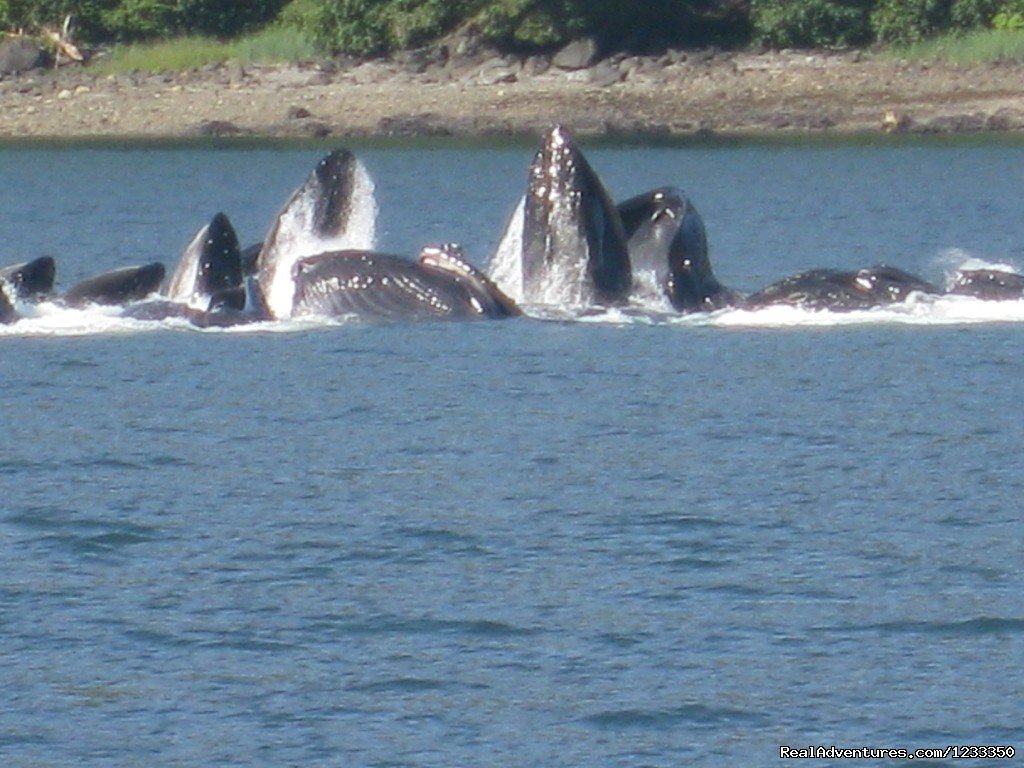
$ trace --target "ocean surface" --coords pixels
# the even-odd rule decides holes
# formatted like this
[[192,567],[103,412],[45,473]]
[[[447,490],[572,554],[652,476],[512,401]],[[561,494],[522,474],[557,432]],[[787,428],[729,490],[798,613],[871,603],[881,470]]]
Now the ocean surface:
[[[461,324],[271,323],[223,331],[51,308],[0,331],[0,763],[4,766],[709,766],[775,765],[782,745],[918,749],[1008,744],[1024,752],[1024,418],[1024,303],[947,298],[843,315],[778,309],[678,319],[661,306]],[[583,145],[616,199],[669,183],[687,191],[706,221],[715,268],[722,282],[749,291],[807,267],[893,264],[940,283],[960,263],[1024,265],[1024,144],[983,137],[967,141]],[[0,265],[52,254],[61,286],[110,268],[159,259],[172,266],[194,233],[222,210],[246,243],[255,242],[328,146],[13,146],[0,147]],[[379,247],[412,256],[424,245],[457,240],[485,267],[525,186],[532,145],[478,146],[424,142],[354,146],[377,185]],[[1000,765],[1012,760],[917,760],[926,765]]]

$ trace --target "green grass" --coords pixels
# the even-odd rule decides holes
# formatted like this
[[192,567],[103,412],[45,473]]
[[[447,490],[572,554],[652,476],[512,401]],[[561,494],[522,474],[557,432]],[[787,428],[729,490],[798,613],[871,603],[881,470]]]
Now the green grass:
[[317,55],[312,45],[300,31],[290,27],[273,26],[248,36],[229,41],[223,41],[202,37],[187,37],[161,42],[118,45],[108,55],[96,61],[91,68],[100,75],[131,71],[150,72],[166,72],[187,70],[235,59],[243,64],[262,63],[277,63],[312,59]]
[[942,60],[963,63],[980,63],[1004,60],[1024,59],[1024,30],[983,30],[960,35],[946,35],[916,44],[892,48],[891,53],[894,57],[916,61],[929,60]]

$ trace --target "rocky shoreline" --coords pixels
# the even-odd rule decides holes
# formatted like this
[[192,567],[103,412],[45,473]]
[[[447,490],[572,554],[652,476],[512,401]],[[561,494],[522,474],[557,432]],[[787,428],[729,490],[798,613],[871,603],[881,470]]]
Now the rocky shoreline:
[[98,76],[87,66],[0,75],[0,138],[25,138],[252,136],[262,137],[477,136],[535,134],[556,121],[582,135],[605,134],[666,136],[811,133],[905,133],[1024,132],[1024,62],[965,65],[940,62],[908,63],[865,52],[763,52],[675,51],[648,57],[618,55],[603,59],[589,41],[580,41],[551,56],[514,57],[486,50],[451,51],[446,47],[404,53],[387,60],[328,60],[276,66],[243,66],[234,62],[177,73]]

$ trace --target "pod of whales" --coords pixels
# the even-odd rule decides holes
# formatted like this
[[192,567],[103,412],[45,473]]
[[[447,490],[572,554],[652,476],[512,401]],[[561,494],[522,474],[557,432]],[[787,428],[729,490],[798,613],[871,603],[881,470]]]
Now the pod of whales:
[[488,275],[470,263],[456,244],[423,248],[416,259],[375,250],[376,210],[373,181],[360,161],[348,150],[337,150],[324,157],[288,199],[259,243],[243,250],[228,216],[219,212],[194,236],[168,278],[162,262],[109,271],[82,281],[60,294],[54,294],[56,265],[50,256],[0,269],[0,325],[19,321],[26,305],[48,301],[73,309],[95,305],[121,307],[123,316],[145,320],[181,318],[198,327],[220,327],[252,322],[318,316],[384,321],[498,319],[521,315],[523,306],[615,307],[657,296],[679,315],[786,305],[814,311],[846,312],[906,302],[910,296],[960,295],[986,300],[1024,299],[1024,275],[1000,269],[959,270],[945,289],[884,263],[857,270],[808,269],[747,294],[721,284],[713,272],[704,222],[690,199],[676,187],[659,187],[616,204],[568,130],[556,125],[546,132],[528,170],[525,192],[506,229]]

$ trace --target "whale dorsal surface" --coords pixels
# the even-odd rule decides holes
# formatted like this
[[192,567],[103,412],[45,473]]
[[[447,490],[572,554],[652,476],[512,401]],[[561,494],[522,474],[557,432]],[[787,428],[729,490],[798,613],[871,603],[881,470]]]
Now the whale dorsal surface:
[[955,295],[964,295],[986,300],[1014,300],[1024,298],[1024,275],[1006,270],[996,269],[959,270],[955,276],[948,292]]
[[67,306],[80,307],[90,304],[107,305],[122,305],[144,299],[158,291],[165,277],[165,267],[159,261],[141,266],[116,269],[82,281],[71,288],[63,295],[62,300]]
[[299,189],[294,192],[276,218],[255,260],[255,282],[260,295],[259,299],[270,317],[280,319],[289,318],[294,312],[295,287],[292,281],[295,264],[302,258],[332,251],[355,249],[371,249],[375,238],[376,205],[373,193],[373,183],[362,164],[348,150],[335,150],[320,161]]
[[860,270],[848,271],[824,268],[807,270],[774,283],[748,296],[745,304],[752,309],[776,305],[795,306],[810,310],[847,311],[861,310],[904,302],[913,293],[938,295],[942,293],[938,288],[916,276],[889,265],[877,265]]

